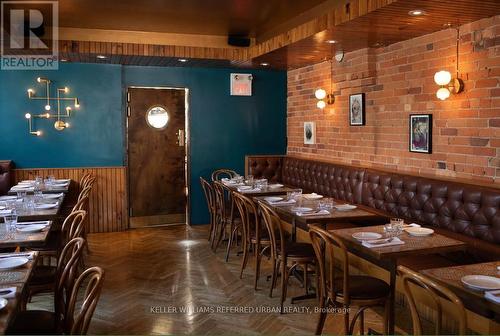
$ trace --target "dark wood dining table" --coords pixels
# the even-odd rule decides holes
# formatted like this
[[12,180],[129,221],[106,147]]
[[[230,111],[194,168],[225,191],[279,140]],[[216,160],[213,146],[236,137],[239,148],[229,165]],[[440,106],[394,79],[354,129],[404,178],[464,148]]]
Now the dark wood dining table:
[[[27,210],[23,209],[17,211],[18,217],[18,221],[22,222],[35,221],[49,220],[53,221],[58,219],[65,197],[65,193],[57,199],[46,199],[42,202],[51,203],[56,201],[59,203],[56,207],[49,209],[41,209]],[[0,222],[3,222],[3,217],[4,216],[0,215]]]
[[290,192],[299,188],[283,185],[283,187],[276,188],[272,188],[268,187],[260,190],[258,191],[240,191],[237,189],[241,186],[230,184],[228,184],[223,182],[223,184],[227,189],[231,191],[240,193],[243,195],[250,197],[271,196],[276,195],[287,194],[287,192]]
[[[295,241],[296,239],[297,226],[307,229],[307,225],[313,223],[323,225],[335,223],[343,223],[351,221],[383,220],[387,217],[370,210],[366,207],[358,205],[356,209],[345,211],[341,211],[334,209],[330,210],[330,214],[320,215],[312,214],[298,215],[294,209],[297,205],[296,204],[284,205],[274,205],[271,203],[266,201],[267,196],[258,196],[253,198],[257,200],[265,201],[284,220],[292,225],[292,240]],[[302,206],[309,207],[307,206],[314,207],[317,201],[311,200],[303,200]],[[335,203],[340,204],[345,203],[338,200],[333,200]],[[286,195],[279,195],[286,199]]]
[[[52,187],[48,186],[41,189],[42,193],[62,193],[66,194],[69,192],[72,181],[70,180],[68,184],[66,186],[62,187]],[[29,194],[33,194],[34,190],[33,187],[24,189],[18,189],[18,185],[14,185],[8,192],[9,195],[16,195],[19,191],[28,193]]]
[[[15,287],[17,292],[13,298],[8,298],[8,303],[0,312],[0,334],[5,334],[6,330],[22,307],[22,303],[26,294],[27,283],[31,276],[38,257],[38,252],[31,252],[32,257],[26,265],[15,269],[7,270],[0,270],[0,289],[4,288]],[[26,255],[26,253],[1,253],[0,258],[10,255]]]
[[489,301],[484,296],[484,292],[470,289],[461,282],[462,277],[469,275],[482,275],[500,278],[500,271],[496,268],[500,266],[500,260],[491,262],[438,268],[428,269],[420,271],[423,274],[452,290],[462,301],[468,309],[488,318],[500,322],[500,304]]
[[[12,235],[0,235],[0,248],[30,247],[36,245],[42,244],[46,242],[53,222],[51,221],[40,221],[38,222],[31,222],[34,224],[39,223],[43,223],[47,224],[45,229],[35,232],[22,232],[18,230]],[[21,227],[27,224],[27,222],[19,222],[17,227]]]
[[390,276],[389,283],[391,290],[391,302],[389,306],[389,334],[394,334],[395,326],[395,313],[394,304],[396,284],[397,268],[400,258],[411,256],[419,256],[456,251],[466,250],[466,245],[464,242],[447,237],[438,233],[433,233],[432,235],[424,237],[414,237],[405,232],[399,237],[405,244],[370,248],[363,245],[356,239],[351,236],[355,233],[362,232],[374,232],[384,235],[384,225],[375,226],[351,228],[334,230],[330,231],[333,235],[341,239],[344,243],[349,252],[374,264],[388,271]]

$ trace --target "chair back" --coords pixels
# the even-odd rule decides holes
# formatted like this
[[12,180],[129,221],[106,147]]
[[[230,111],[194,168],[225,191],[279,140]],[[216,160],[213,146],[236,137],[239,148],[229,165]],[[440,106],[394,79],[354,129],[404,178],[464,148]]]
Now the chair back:
[[63,243],[67,242],[77,237],[82,237],[83,233],[84,225],[84,221],[86,217],[87,213],[85,210],[77,210],[72,212],[68,215],[63,223],[61,231],[62,231]]
[[[309,225],[309,233],[312,245],[314,249],[319,270],[319,297],[327,299],[331,297],[333,299],[333,293],[337,293],[337,282],[342,280],[342,287],[344,302],[348,304],[350,302],[349,291],[349,265],[347,249],[341,240],[337,238],[327,231],[320,228],[314,225]],[[340,271],[335,258],[336,247],[341,260]],[[339,272],[342,272],[341,277],[336,277]]]
[[[102,289],[104,278],[104,271],[99,267],[91,267],[82,273],[75,282],[68,306],[68,311],[66,316],[65,333],[73,335],[81,335],[86,334],[94,312],[99,300]],[[79,293],[83,290],[83,296],[79,301]],[[77,310],[77,302],[81,302]]]
[[218,169],[212,172],[211,178],[212,182],[220,180],[225,177],[230,178],[232,178],[236,176],[237,174],[234,170],[226,169]]
[[207,204],[208,209],[211,215],[215,215],[215,198],[214,189],[212,185],[205,179],[202,177],[200,177],[200,183],[202,187],[202,189],[204,193]]
[[213,182],[215,197],[215,207],[217,215],[222,219],[227,218],[226,210],[227,206],[228,203],[229,205],[229,197],[228,192],[225,186],[219,181],[214,181],[216,182]]
[[56,287],[54,293],[54,306],[57,326],[64,325],[64,323],[67,312],[69,301],[77,275],[79,263],[82,257],[83,251],[86,242],[83,238],[79,237],[71,240],[65,245],[60,255],[56,269]]
[[252,232],[255,232],[255,236],[257,239],[260,238],[260,227],[259,223],[258,210],[256,205],[252,199],[239,193],[232,192],[232,196],[235,204],[239,212],[242,223],[243,233],[244,238],[250,243],[250,237]]
[[268,232],[271,243],[271,259],[277,258],[278,254],[278,251],[281,251],[283,255],[286,255],[286,239],[285,232],[282,221],[279,216],[268,204],[263,201],[259,200],[258,205],[265,223],[266,228]]
[[91,173],[86,173],[82,178],[80,181],[80,190],[82,190],[86,188],[87,186],[92,185],[93,185],[96,179]]
[[437,283],[425,276],[403,266],[398,266],[398,271],[402,278],[404,291],[410,307],[414,335],[422,335],[422,326],[413,290],[417,288],[411,284],[418,286],[428,294],[432,307],[437,313],[436,326],[435,330],[437,335],[442,335],[442,321],[443,313],[442,300],[444,299],[451,302],[450,308],[450,312],[458,323],[458,334],[465,335],[466,329],[466,313],[462,301],[451,291],[447,288]]
[[93,185],[92,184],[88,184],[79,194],[78,199],[79,200],[83,198],[88,198],[93,187]]

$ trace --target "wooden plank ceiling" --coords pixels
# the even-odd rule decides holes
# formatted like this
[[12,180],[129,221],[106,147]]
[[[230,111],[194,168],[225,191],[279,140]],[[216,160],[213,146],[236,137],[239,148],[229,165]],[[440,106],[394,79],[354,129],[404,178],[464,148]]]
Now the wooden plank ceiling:
[[[384,46],[444,29],[446,24],[463,24],[500,14],[499,0],[347,0],[333,1],[313,2],[314,7],[300,15],[292,11],[293,15],[306,17],[306,22],[288,16],[288,21],[282,18],[266,32],[262,32],[255,27],[252,28],[253,44],[245,49],[226,46],[206,46],[172,45],[102,41],[86,41],[75,39],[60,40],[60,56],[64,61],[161,66],[184,66],[261,68],[265,66],[276,69],[291,69],[320,62],[330,57],[335,50],[341,49],[347,52],[363,48]],[[416,9],[424,10],[425,14],[421,16],[410,16],[409,11]],[[337,40],[333,47],[327,40]],[[106,59],[98,59],[96,55],[104,55]],[[181,63],[180,59],[188,60]]]

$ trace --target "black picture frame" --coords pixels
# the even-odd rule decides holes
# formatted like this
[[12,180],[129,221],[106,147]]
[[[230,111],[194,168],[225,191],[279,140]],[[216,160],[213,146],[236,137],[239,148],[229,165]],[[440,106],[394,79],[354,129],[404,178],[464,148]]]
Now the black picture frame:
[[351,94],[349,97],[349,114],[348,112],[349,120],[349,126],[364,126],[366,122],[365,117],[365,93],[358,93],[356,94]]
[[412,152],[417,153],[432,154],[432,114],[409,114],[409,151]]

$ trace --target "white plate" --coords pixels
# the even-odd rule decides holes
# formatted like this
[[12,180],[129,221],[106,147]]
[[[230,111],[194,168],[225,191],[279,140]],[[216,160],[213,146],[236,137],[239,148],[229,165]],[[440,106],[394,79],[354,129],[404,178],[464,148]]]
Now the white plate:
[[409,235],[418,237],[422,237],[431,235],[435,232],[434,231],[433,229],[418,227],[408,227],[404,229]]
[[48,226],[41,224],[34,224],[32,225],[27,225],[19,226],[17,227],[17,231],[25,233],[38,232],[39,232],[46,228]]
[[283,200],[285,198],[281,197],[267,197],[264,199],[268,202],[278,202]]
[[0,270],[5,270],[17,268],[22,266],[28,263],[28,259],[24,257],[12,257],[10,258],[0,258]]
[[468,275],[461,278],[462,283],[466,286],[473,289],[480,290],[495,290],[500,289],[500,278],[490,276],[478,275]]
[[47,199],[57,199],[63,196],[63,194],[57,194],[59,193],[53,194],[54,193],[50,193],[48,194],[44,194],[43,193],[42,198]]
[[353,210],[357,208],[357,206],[348,204],[340,204],[338,205],[334,205],[334,208],[339,211],[348,211]]
[[35,206],[35,209],[43,210],[44,209],[52,209],[57,207],[59,205],[56,203],[54,204],[39,204]]
[[249,190],[253,188],[250,186],[241,186],[237,188],[240,190]]
[[8,305],[8,300],[4,298],[0,298],[0,310],[1,310],[6,307],[7,303]]
[[310,193],[312,194],[303,194],[303,197],[309,200],[317,200],[323,198],[323,196],[315,193]]
[[63,183],[68,183],[71,181],[68,179],[56,179],[55,178],[54,183],[65,184]]
[[312,208],[306,207],[294,207],[292,210],[296,212],[306,213],[307,212],[312,212],[313,210]]
[[352,237],[360,241],[369,240],[374,240],[379,239],[383,236],[381,234],[373,232],[359,232],[352,234]]
[[17,200],[17,196],[0,196],[0,201],[6,201],[13,200]]
[[276,189],[281,188],[285,185],[279,184],[270,184],[269,183],[268,188],[272,189]]
[[13,187],[12,189],[27,189],[34,188],[30,185],[21,185],[17,184],[19,185]]

